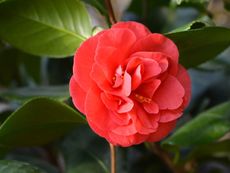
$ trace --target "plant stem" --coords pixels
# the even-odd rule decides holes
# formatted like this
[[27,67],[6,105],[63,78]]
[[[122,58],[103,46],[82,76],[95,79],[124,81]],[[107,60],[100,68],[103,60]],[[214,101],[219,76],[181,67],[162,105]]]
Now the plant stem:
[[115,146],[110,143],[109,146],[110,144],[110,151],[111,165],[111,173],[116,173],[116,150]]
[[65,171],[65,165],[63,157],[56,151],[55,150],[55,149],[50,146],[46,146],[42,148],[46,151],[44,152],[46,152],[44,156],[45,156],[45,157],[52,165],[56,166],[59,172],[60,173],[64,173]]
[[115,24],[117,22],[114,12],[112,5],[111,0],[105,0],[105,4],[106,4],[109,16],[109,17],[111,24]]
[[160,158],[170,170],[174,173],[184,173],[184,171],[182,170],[178,170],[175,165],[174,165],[172,160],[168,153],[163,150],[160,146],[154,143],[148,143],[148,145],[152,152]]

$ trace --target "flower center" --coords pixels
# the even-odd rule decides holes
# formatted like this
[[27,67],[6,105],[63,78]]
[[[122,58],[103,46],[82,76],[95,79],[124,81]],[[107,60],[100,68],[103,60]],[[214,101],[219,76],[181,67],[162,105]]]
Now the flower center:
[[116,88],[120,87],[122,85],[124,78],[124,72],[121,66],[118,66],[118,69],[117,67],[114,77],[112,78],[113,82],[113,87]]
[[135,96],[136,100],[140,102],[141,103],[145,103],[143,102],[150,103],[151,103],[152,99],[148,98],[138,94],[135,94]]

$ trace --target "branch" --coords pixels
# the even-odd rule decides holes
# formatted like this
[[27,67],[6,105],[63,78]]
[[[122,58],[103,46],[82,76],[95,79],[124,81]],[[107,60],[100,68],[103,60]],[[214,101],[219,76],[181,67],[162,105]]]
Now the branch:
[[160,158],[170,170],[174,173],[185,173],[185,170],[181,169],[177,169],[177,168],[174,164],[171,158],[168,153],[161,148],[161,147],[154,143],[148,143],[148,145],[152,152]]
[[105,0],[105,4],[106,4],[109,15],[109,17],[111,24],[115,24],[117,22],[113,9],[112,5],[111,0]]

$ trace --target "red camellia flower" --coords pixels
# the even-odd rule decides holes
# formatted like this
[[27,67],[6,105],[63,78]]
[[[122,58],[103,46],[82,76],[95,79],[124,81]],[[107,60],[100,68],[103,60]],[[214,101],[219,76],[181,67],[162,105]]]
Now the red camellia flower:
[[189,76],[185,69],[178,63],[178,49],[174,43],[163,35],[150,32],[146,27],[139,23],[133,22],[119,22],[110,28],[99,33],[83,42],[77,51],[74,58],[73,75],[70,81],[70,93],[76,108],[86,115],[87,120],[91,128],[99,135],[105,138],[114,145],[129,146],[147,141],[148,142],[155,142],[160,140],[166,136],[175,127],[176,121],[182,114],[183,109],[187,106],[190,99],[191,89]]

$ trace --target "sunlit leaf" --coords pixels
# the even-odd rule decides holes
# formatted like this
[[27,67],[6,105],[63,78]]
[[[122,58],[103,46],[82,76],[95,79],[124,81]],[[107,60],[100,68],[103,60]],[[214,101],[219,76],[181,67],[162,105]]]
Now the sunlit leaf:
[[0,37],[14,46],[24,51],[32,54],[45,56],[56,57],[63,57],[73,55],[76,49],[81,43],[83,41],[90,36],[92,31],[92,27],[90,21],[87,11],[83,3],[78,0],[35,0],[31,1],[25,0],[13,0],[2,3],[0,7]]

